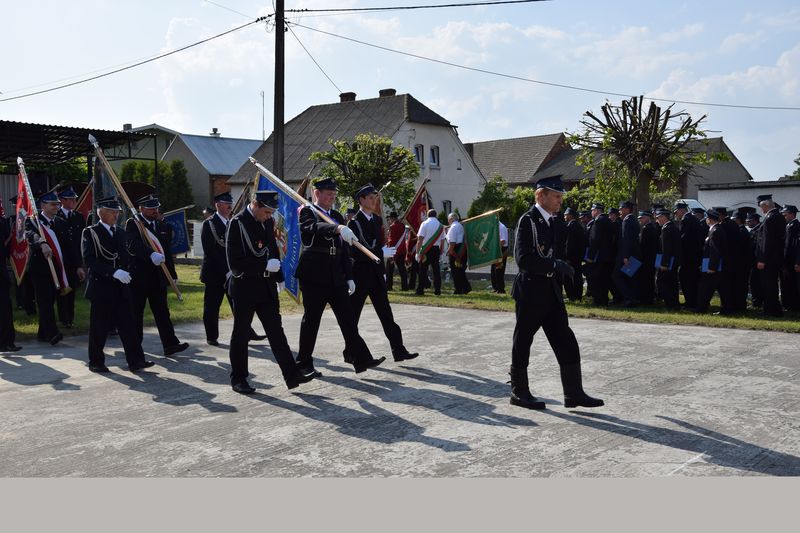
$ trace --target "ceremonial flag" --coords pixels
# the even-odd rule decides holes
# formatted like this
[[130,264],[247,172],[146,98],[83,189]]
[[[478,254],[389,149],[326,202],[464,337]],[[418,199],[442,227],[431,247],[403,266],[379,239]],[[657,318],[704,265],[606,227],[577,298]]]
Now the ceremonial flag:
[[[56,270],[59,283],[62,291],[70,288],[62,258],[63,254],[57,237],[54,231],[47,226],[42,227],[45,239],[52,252],[52,259]],[[37,225],[41,224],[41,223],[37,215],[34,219]]]
[[400,221],[405,223],[410,226],[414,235],[418,231],[421,224],[427,217],[427,212],[429,209],[429,196],[427,192],[427,185],[428,179],[425,179],[417,190],[409,206],[400,218]]
[[89,216],[91,212],[94,201],[93,188],[93,182],[90,182],[81,194],[77,201],[75,210],[83,215],[85,220],[89,221]]
[[172,238],[170,246],[170,252],[174,255],[183,254],[189,252],[191,248],[189,241],[189,234],[187,224],[185,207],[177,210],[171,211],[163,214],[163,221],[169,224],[172,228]]
[[284,279],[285,288],[295,300],[299,300],[299,282],[294,276],[299,260],[302,245],[299,226],[299,212],[302,207],[299,202],[287,194],[263,175],[258,174],[258,190],[268,190],[278,192],[280,200],[278,209],[273,213],[275,239],[278,246]]
[[502,253],[499,235],[499,220],[497,215],[498,209],[462,221],[465,235],[465,242],[467,246],[467,257],[469,268],[473,269],[502,260]]
[[12,233],[10,251],[12,268],[18,285],[20,284],[25,273],[29,258],[29,246],[25,236],[25,221],[29,214],[33,213],[33,207],[27,191],[21,171],[18,175],[18,187],[15,224]]

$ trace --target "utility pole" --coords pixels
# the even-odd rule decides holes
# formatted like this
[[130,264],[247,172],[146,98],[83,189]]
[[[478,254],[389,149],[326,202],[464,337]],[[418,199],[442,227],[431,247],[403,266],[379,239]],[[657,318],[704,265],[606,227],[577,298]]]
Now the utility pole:
[[285,30],[284,11],[284,0],[275,0],[275,27],[276,31],[275,50],[275,74],[274,107],[273,150],[273,173],[284,181],[284,170],[284,48],[284,34]]
[[262,91],[261,89],[260,94],[262,101],[262,142],[265,141],[265,111],[264,100],[265,94],[263,90]]

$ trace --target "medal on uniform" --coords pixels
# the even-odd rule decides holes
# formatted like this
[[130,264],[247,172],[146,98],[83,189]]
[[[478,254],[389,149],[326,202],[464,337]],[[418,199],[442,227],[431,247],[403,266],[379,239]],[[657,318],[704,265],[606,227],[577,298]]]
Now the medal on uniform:
[[336,248],[335,246],[331,246],[329,250],[330,255],[332,256],[336,255]]

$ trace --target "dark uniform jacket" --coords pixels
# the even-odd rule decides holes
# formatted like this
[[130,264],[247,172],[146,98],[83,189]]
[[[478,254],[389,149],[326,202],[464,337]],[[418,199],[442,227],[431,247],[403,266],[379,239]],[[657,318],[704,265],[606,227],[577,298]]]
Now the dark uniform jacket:
[[344,225],[344,217],[337,211],[331,209],[329,217],[338,223],[332,224],[323,221],[315,212],[316,207],[305,206],[299,212],[299,222],[302,244],[302,250],[294,276],[302,283],[310,283],[329,287],[345,285],[347,280],[353,280],[353,275],[349,247],[336,232],[338,225]]
[[798,244],[800,237],[800,220],[794,219],[786,225],[785,243],[784,250],[785,265],[792,273],[795,264],[800,264],[800,245]]
[[783,254],[785,242],[786,223],[784,217],[779,212],[777,208],[773,208],[767,213],[758,230],[756,250],[756,261],[765,263],[770,266],[777,267],[783,265]]
[[566,258],[571,262],[580,262],[584,257],[586,246],[586,231],[579,221],[572,219],[566,226],[567,230],[566,243]]
[[283,271],[270,272],[266,270],[268,259],[280,259],[279,253],[274,234],[274,220],[270,219],[262,223],[257,221],[247,208],[230,220],[227,236],[227,261],[232,273],[230,293],[235,302],[249,301],[262,302],[278,299],[276,283],[284,281]]
[[642,226],[640,234],[640,241],[641,259],[643,264],[643,268],[652,268],[659,249],[660,232],[658,230],[658,226],[655,222],[651,222]]
[[618,245],[618,252],[617,256],[621,258],[626,258],[635,257],[641,260],[641,253],[639,241],[640,226],[636,218],[633,214],[629,214],[622,220],[620,237]]
[[613,254],[613,224],[606,214],[600,214],[594,220],[589,229],[588,242],[588,258],[600,263],[613,261],[615,257]]
[[[41,237],[38,227],[29,216],[25,222],[25,236],[30,245],[31,253],[28,266],[29,272],[35,276],[52,277],[48,263],[41,251],[41,244],[46,243],[45,239]],[[67,240],[67,230],[65,222],[61,218],[54,217],[48,227],[55,233],[61,252],[62,260],[67,264],[76,262],[80,265],[80,259],[73,259],[71,255],[73,251],[63,245]],[[39,212],[37,219],[38,223],[47,225],[46,218]],[[54,259],[53,263],[58,274],[58,266]],[[58,279],[61,280],[60,274]]]
[[729,274],[743,262],[743,253],[738,249],[739,237],[739,226],[729,217],[719,221],[725,233],[727,246],[726,257],[730,266]]
[[[709,232],[704,244],[703,251],[703,257],[709,259],[708,264],[708,270],[720,271],[720,261],[726,256],[727,250],[727,236],[722,225],[718,223],[710,227]],[[722,265],[722,269],[732,268],[724,263]]]
[[701,263],[703,246],[707,232],[703,231],[704,223],[699,221],[693,214],[686,212],[681,220],[680,229],[680,237],[683,256],[683,264],[689,267],[699,267]]
[[[126,224],[127,248],[131,258],[131,275],[136,283],[140,283],[148,285],[155,284],[165,287],[169,284],[162,272],[162,268],[153,264],[150,257],[154,250],[142,238],[135,221],[131,217]],[[159,241],[164,252],[166,266],[173,279],[177,279],[173,258],[170,252],[172,236],[172,227],[165,222],[156,220],[152,223],[147,222],[141,215],[136,215],[143,224]]]
[[100,222],[95,225],[83,229],[81,243],[82,259],[87,271],[85,295],[90,300],[118,301],[123,298],[129,298],[129,286],[122,283],[113,277],[114,272],[119,269],[129,271],[130,259],[127,249],[127,237],[124,229],[117,227],[113,239],[109,232]]
[[224,284],[229,269],[226,254],[226,235],[227,227],[217,214],[203,221],[201,232],[201,240],[203,251],[203,257],[200,274],[200,281],[206,284]]
[[680,231],[673,221],[669,220],[661,228],[659,250],[662,255],[659,267],[663,266],[673,271],[683,264],[684,259]]
[[382,260],[376,263],[355,247],[351,251],[353,262],[353,278],[357,287],[362,286],[366,283],[369,287],[374,282],[385,286],[385,268],[383,258],[384,235],[382,218],[374,213],[370,221],[360,209],[347,226],[354,232],[360,243]]
[[[548,225],[540,211],[533,205],[519,220],[517,226],[514,247],[514,259],[519,269],[512,286],[511,296],[516,300],[534,298],[543,291],[550,290],[555,291],[557,298],[561,299],[561,286],[555,274],[555,249],[564,245],[558,241],[560,232]],[[556,219],[552,219],[552,223],[556,223]]]
[[[70,211],[68,216],[64,214],[64,210],[60,209],[55,216],[65,222],[65,239],[60,244],[65,256],[65,265],[67,270],[71,272],[82,265],[82,233],[86,225],[86,220],[82,214],[74,210]],[[65,250],[69,248],[69,253]]]

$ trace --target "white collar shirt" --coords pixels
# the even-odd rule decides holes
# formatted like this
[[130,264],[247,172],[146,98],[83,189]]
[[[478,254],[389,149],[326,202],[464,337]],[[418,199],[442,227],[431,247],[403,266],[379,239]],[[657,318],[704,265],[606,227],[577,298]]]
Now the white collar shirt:
[[452,244],[456,244],[464,242],[464,229],[462,224],[458,221],[454,220],[449,229],[446,236],[448,243]]
[[535,206],[539,211],[548,225],[549,227],[551,224],[551,219],[553,216],[552,214],[548,212],[542,207],[537,203]]

